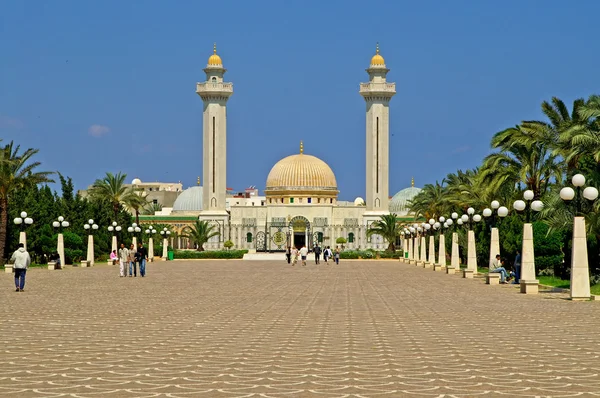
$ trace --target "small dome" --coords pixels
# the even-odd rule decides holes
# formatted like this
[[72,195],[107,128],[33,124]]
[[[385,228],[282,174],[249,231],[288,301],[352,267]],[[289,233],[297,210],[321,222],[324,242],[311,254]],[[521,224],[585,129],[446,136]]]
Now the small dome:
[[202,199],[203,187],[199,186],[193,186],[183,191],[177,198],[173,206],[173,211],[185,212],[202,211]]
[[217,56],[216,48],[216,44],[215,42],[213,50],[213,54],[209,57],[208,61],[208,65],[211,66],[223,66],[221,58],[218,54]]
[[421,189],[413,186],[400,191],[393,196],[389,203],[389,211],[396,214],[401,215],[406,215],[408,212],[408,207],[407,209],[408,202],[421,192]]
[[133,179],[131,184],[133,185],[137,185],[142,183],[142,182],[139,178],[135,178]]
[[364,206],[365,204],[364,198],[358,197],[354,200],[354,205],[357,206]]
[[378,43],[376,49],[376,54],[372,57],[370,65],[373,66],[385,66],[385,62],[384,58],[380,55],[379,47]]
[[300,154],[292,155],[285,158],[276,163],[271,170],[267,178],[265,193],[269,196],[278,192],[287,191],[318,192],[337,196],[337,184],[335,176],[330,167],[322,160],[314,156],[308,155],[303,153],[303,147],[301,143]]

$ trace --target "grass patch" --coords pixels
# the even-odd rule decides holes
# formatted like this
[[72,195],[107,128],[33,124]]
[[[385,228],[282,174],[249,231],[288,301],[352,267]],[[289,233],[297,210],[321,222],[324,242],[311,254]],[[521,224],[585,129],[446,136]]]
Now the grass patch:
[[539,280],[540,284],[561,288],[569,289],[570,287],[570,281],[568,280],[563,280],[554,276],[539,276],[537,279]]

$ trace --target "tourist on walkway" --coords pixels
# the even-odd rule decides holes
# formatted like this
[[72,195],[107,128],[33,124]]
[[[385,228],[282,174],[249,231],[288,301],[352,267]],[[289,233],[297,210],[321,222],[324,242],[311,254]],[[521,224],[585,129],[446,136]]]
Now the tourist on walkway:
[[302,261],[302,265],[305,266],[306,266],[306,262],[308,251],[308,250],[304,244],[300,250],[300,254]]
[[123,277],[127,275],[127,273],[126,268],[129,262],[129,251],[122,242],[119,251],[119,259],[120,273],[120,277]]
[[323,252],[323,257],[326,264],[328,264],[328,259],[332,256],[332,252],[329,246],[327,246]]
[[320,263],[321,249],[317,244],[314,248],[315,262],[317,264],[319,264]]
[[129,276],[129,277],[133,277],[132,276],[136,277],[137,275],[137,269],[136,262],[137,252],[133,244],[130,245],[128,260]]
[[290,264],[291,262],[291,248],[289,245],[286,249],[286,255],[287,263]]
[[507,273],[506,269],[502,266],[501,258],[499,254],[497,254],[495,259],[493,260],[491,265],[490,266],[489,273],[500,273],[501,277],[500,283],[504,284],[506,281],[507,277]]
[[146,248],[145,247],[144,248],[142,243],[139,243],[138,247],[139,263],[140,274],[142,278],[143,276],[144,278],[145,274],[146,261],[148,257],[148,253]]
[[295,247],[293,247],[291,251],[291,256],[293,260],[292,262],[292,266],[295,266],[298,260],[298,257],[299,253],[297,248]]
[[340,249],[338,245],[335,250],[334,257],[335,263],[338,264],[339,264],[340,254]]
[[518,284],[520,280],[521,270],[521,255],[519,251],[517,249],[517,253],[514,262],[514,269],[515,267],[514,276],[514,282],[512,283]]
[[18,249],[12,254],[10,262],[13,262],[13,266],[15,275],[14,277],[15,281],[16,292],[24,292],[25,280],[26,272],[31,262],[31,259],[29,254],[24,247],[24,243],[18,243]]

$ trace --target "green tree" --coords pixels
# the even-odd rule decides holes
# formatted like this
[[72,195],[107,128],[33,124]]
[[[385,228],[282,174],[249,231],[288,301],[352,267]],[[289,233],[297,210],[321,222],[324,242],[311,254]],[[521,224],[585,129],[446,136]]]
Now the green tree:
[[228,250],[229,250],[234,246],[234,242],[230,241],[232,240],[228,240],[224,242],[224,247]]
[[220,235],[220,232],[215,230],[215,225],[210,225],[208,221],[196,220],[195,224],[188,228],[184,236],[186,238],[197,245],[197,251],[204,251],[203,245],[211,238]]
[[132,187],[126,192],[124,200],[124,204],[129,208],[133,210],[135,215],[135,221],[139,226],[139,219],[140,211],[147,207],[149,204],[147,197],[141,191],[137,190]]
[[42,164],[39,162],[31,161],[32,157],[38,153],[38,150],[30,148],[22,152],[20,150],[20,145],[15,145],[12,141],[8,144],[0,149],[0,250],[1,262],[5,255],[7,240],[8,219],[9,211],[9,203],[10,197],[18,191],[38,185],[47,182],[54,182],[50,177],[53,173],[44,171],[40,172],[35,170]]
[[105,178],[96,180],[89,192],[92,199],[99,200],[105,200],[110,202],[112,206],[113,216],[114,216],[113,220],[117,220],[119,211],[122,205],[126,205],[132,198],[135,193],[125,185],[126,174],[120,172],[115,175],[107,171]]
[[381,215],[379,220],[375,221],[367,230],[367,236],[369,237],[375,234],[381,236],[388,242],[388,246],[387,250],[391,252],[395,252],[395,246],[396,238],[399,236],[401,229],[397,219],[397,215],[393,213],[394,214]]

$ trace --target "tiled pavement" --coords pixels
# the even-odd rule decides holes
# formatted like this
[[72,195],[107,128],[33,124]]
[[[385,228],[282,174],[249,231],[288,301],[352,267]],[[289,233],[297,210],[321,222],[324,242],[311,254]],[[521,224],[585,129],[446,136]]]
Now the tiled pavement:
[[458,397],[495,396],[518,397],[600,396],[600,302],[571,302],[556,294],[520,295],[513,286],[487,286],[480,280],[468,280],[393,261],[345,262],[338,266],[291,267],[278,262],[207,261],[189,262],[149,263],[147,278],[119,278],[115,267],[73,268],[60,271],[29,270],[26,292],[14,293],[10,274],[0,274],[0,334],[0,397]]

